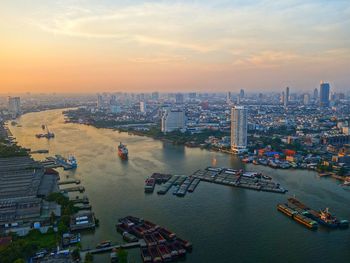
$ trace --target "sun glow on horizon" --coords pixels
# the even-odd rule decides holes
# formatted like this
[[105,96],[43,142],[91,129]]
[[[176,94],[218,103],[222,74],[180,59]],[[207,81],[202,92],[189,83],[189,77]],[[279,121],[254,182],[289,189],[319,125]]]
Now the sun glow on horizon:
[[54,2],[13,0],[0,3],[0,12],[2,19],[0,30],[2,37],[0,55],[0,93],[11,92],[88,92],[111,91],[187,91],[192,90],[215,91],[238,90],[242,88],[249,90],[269,89],[276,90],[288,85],[300,89],[312,89],[322,78],[336,83],[339,89],[349,88],[350,48],[350,5],[345,1],[290,0],[277,3],[271,0],[258,1],[135,1],[131,4],[124,1],[64,1]]

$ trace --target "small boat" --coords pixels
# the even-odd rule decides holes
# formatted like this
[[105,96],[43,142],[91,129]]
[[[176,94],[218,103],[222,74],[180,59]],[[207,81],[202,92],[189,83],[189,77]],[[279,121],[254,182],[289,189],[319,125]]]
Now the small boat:
[[103,241],[96,246],[97,249],[102,248],[110,247],[111,245],[111,241],[109,240],[105,240],[107,241]]

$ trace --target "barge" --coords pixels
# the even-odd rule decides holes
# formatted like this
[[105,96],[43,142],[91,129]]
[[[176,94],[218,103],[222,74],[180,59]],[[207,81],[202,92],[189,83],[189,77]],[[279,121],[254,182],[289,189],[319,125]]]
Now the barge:
[[155,186],[156,180],[153,178],[147,178],[145,182],[145,186],[144,189],[146,193],[153,193]]
[[295,198],[288,198],[288,202],[292,205],[293,205],[302,211],[304,212],[300,213],[311,219],[316,221],[322,225],[323,225],[330,228],[345,228],[349,227],[349,221],[347,220],[342,220],[338,219],[335,215],[333,215],[330,213],[328,208],[319,211],[319,212],[310,208]]

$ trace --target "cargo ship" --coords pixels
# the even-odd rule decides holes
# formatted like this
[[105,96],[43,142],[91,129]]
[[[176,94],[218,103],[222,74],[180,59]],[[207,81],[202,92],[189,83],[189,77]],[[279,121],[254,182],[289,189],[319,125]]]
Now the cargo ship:
[[328,208],[327,208],[323,210],[321,210],[315,217],[315,213],[310,213],[311,216],[317,221],[321,224],[331,228],[335,228],[339,227],[344,228],[349,227],[349,221],[347,220],[338,220],[335,216],[330,213]]
[[121,159],[127,159],[128,157],[128,150],[126,146],[127,145],[125,145],[120,142],[119,146],[118,147],[118,154]]

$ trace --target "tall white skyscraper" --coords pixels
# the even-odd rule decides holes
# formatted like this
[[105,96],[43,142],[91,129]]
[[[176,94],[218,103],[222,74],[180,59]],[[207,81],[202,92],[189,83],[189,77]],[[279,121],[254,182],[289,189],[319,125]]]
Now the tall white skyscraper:
[[146,111],[147,105],[146,107],[146,102],[144,101],[140,101],[140,112],[145,113]]
[[231,109],[231,150],[235,153],[241,153],[246,151],[247,143],[247,109],[242,106],[236,106]]
[[21,110],[20,97],[8,97],[8,110],[10,113],[14,118],[20,115],[21,114]]
[[303,104],[306,105],[310,104],[310,94],[306,93],[304,94],[303,95]]
[[186,120],[185,111],[184,111],[180,109],[174,109],[170,110],[165,110],[161,119],[161,130],[163,133],[170,132],[175,130],[179,130],[187,128],[186,127]]
[[227,92],[226,95],[226,103],[229,104],[232,102],[232,97],[231,92]]

